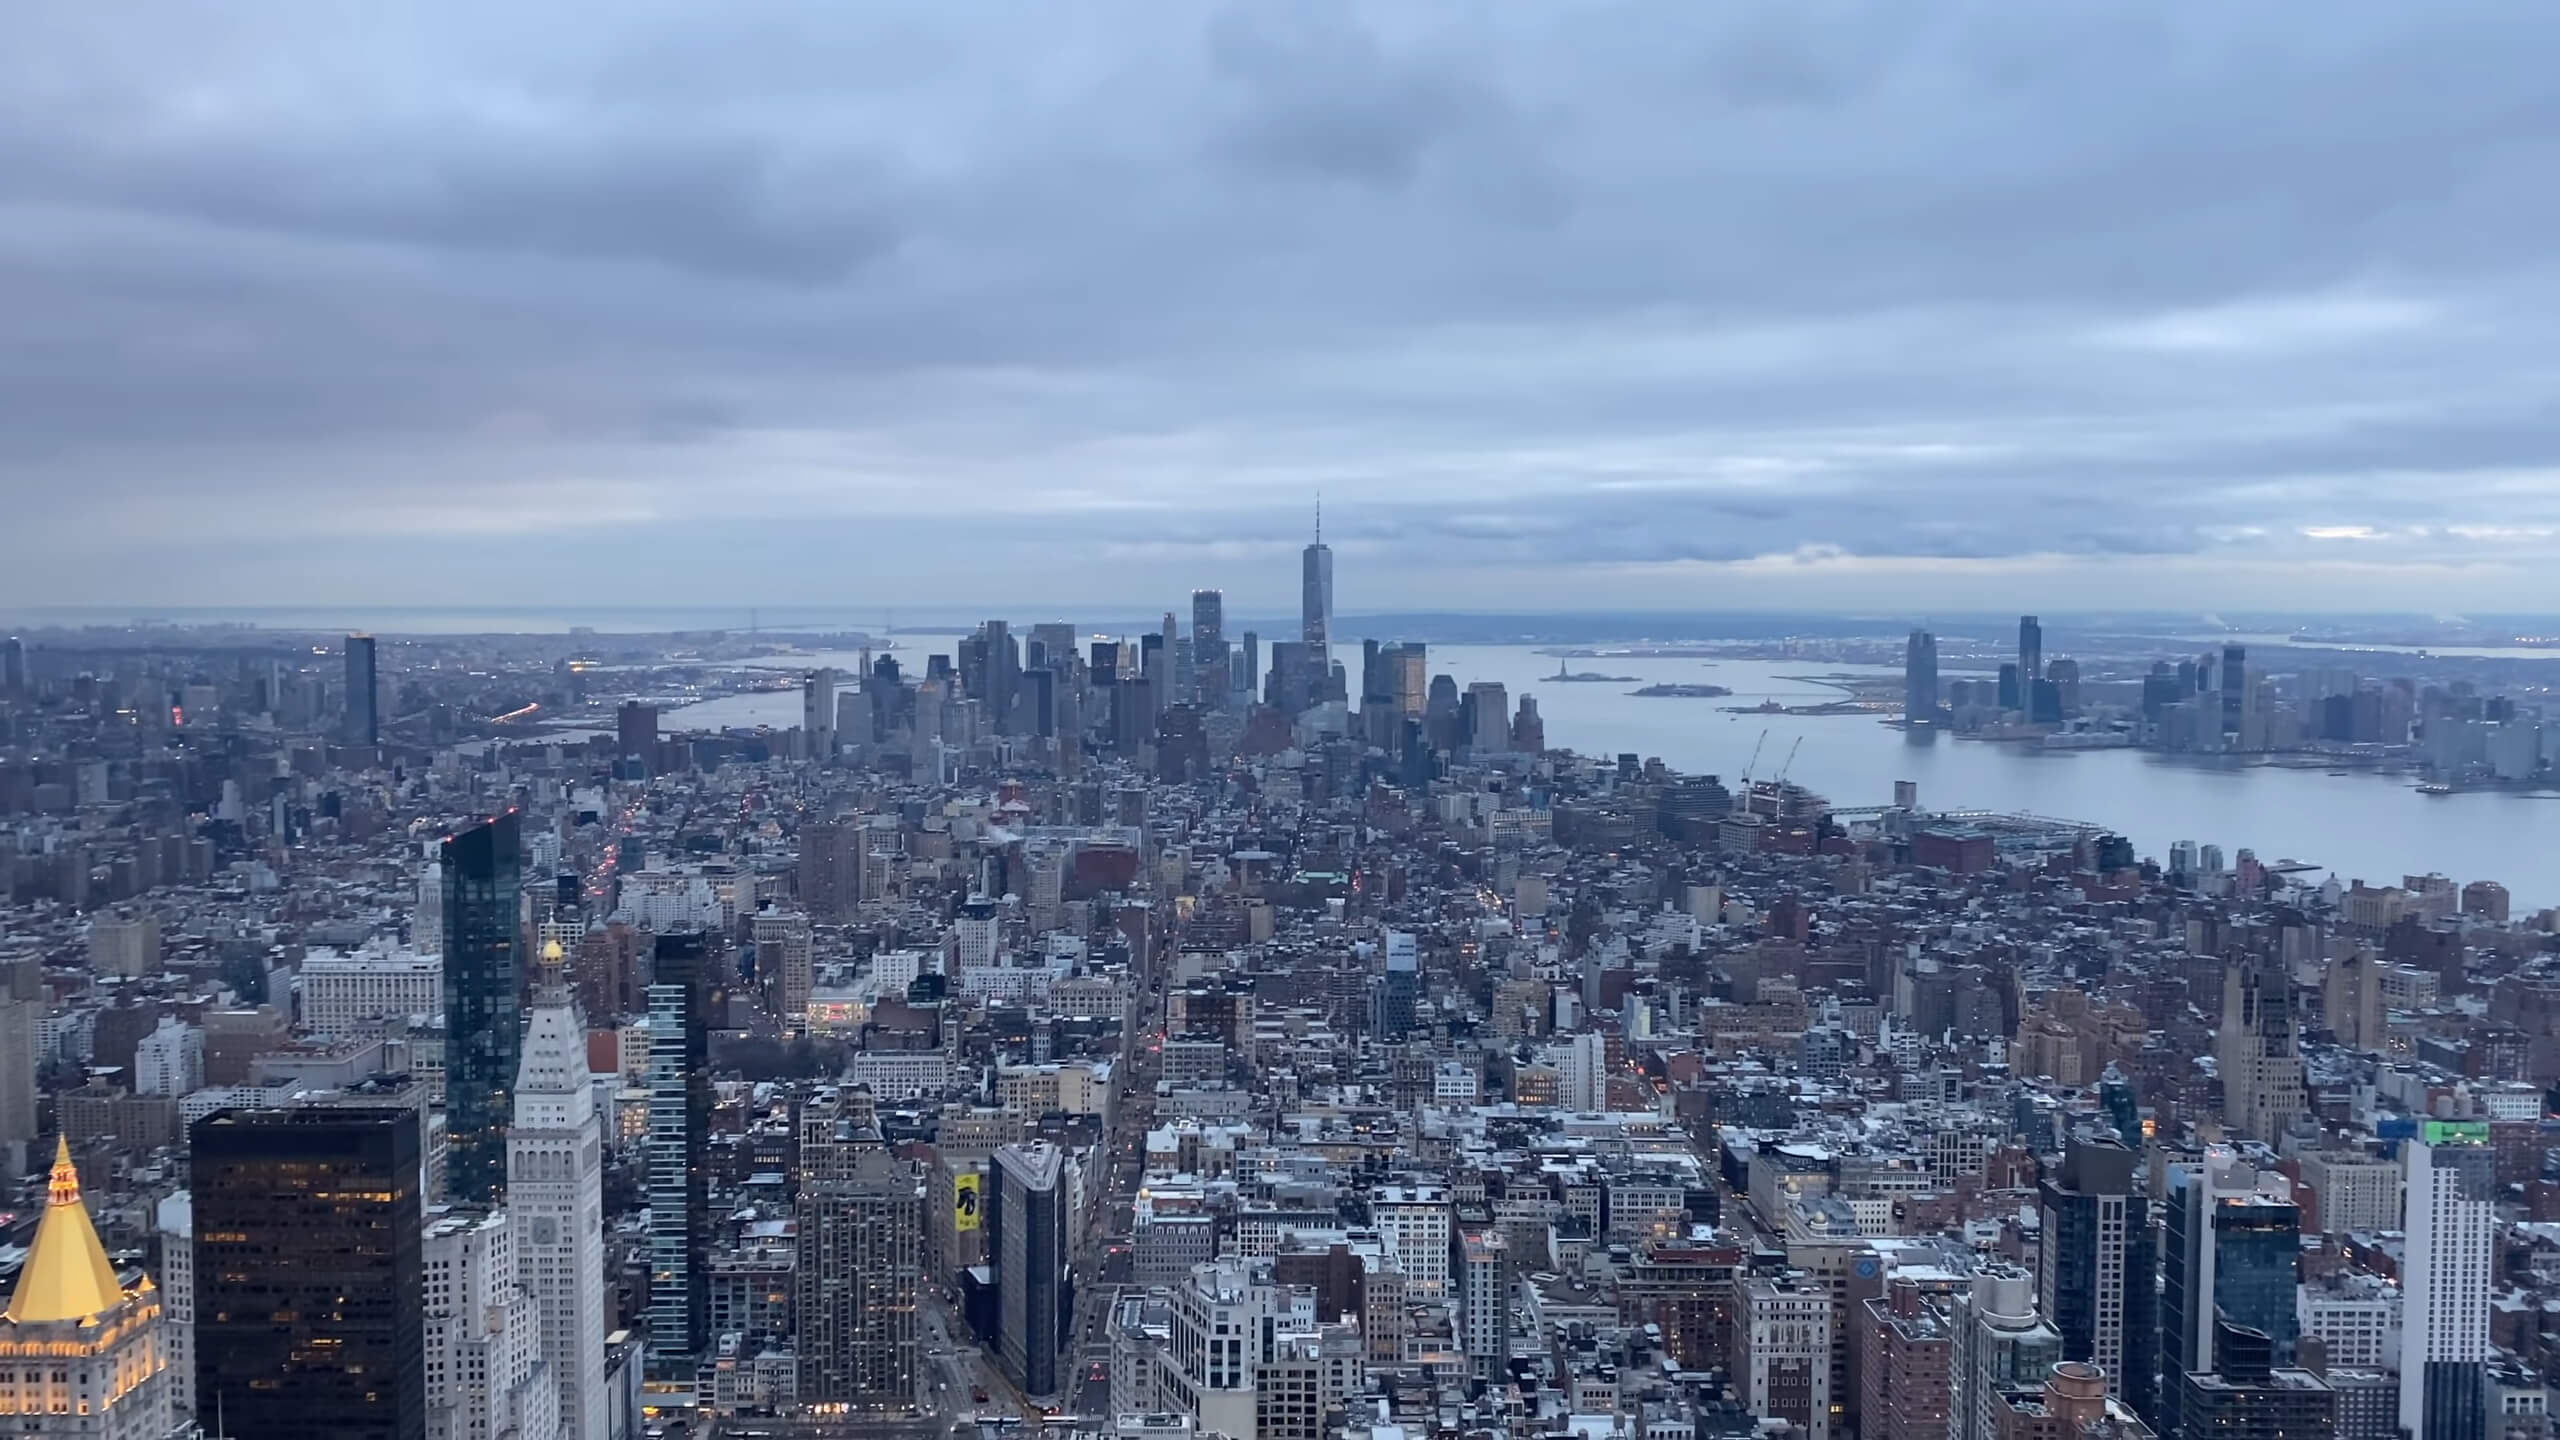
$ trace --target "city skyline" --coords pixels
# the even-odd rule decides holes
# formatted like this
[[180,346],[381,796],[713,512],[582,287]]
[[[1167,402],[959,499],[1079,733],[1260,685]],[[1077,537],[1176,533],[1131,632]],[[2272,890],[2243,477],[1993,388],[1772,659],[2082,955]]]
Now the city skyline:
[[[36,837],[0,873],[43,954],[46,1062],[21,1029],[9,1085],[52,1094],[57,1163],[8,1323],[18,1355],[101,1318],[144,1407],[287,1429],[630,1440],[675,1417],[915,1440],[1041,1414],[1152,1432],[1320,1440],[1413,1386],[1509,1405],[1570,1374],[1576,1396],[1737,1440],[1781,1419],[1809,1440],[1996,1439],[2305,1436],[2464,1440],[2538,1381],[2495,1322],[2488,1260],[2509,1222],[2560,1213],[2560,1180],[2526,1180],[2560,1018],[2559,920],[2519,822],[2488,852],[2411,824],[2396,886],[2239,845],[2314,795],[2339,797],[2365,828],[2467,789],[2525,794],[2559,776],[2533,658],[2053,627],[2038,612],[1971,629],[1922,627],[1583,652],[1611,669],[1715,675],[1728,686],[1576,669],[1567,647],[1414,643],[1336,624],[1332,552],[1304,546],[1297,639],[1229,646],[1225,591],[1198,588],[1126,640],[989,618],[948,647],[809,651],[751,636],[298,637],[57,632],[14,653],[0,720],[40,743],[0,768],[0,802]],[[2179,782],[2124,767],[2095,821],[1987,807],[1930,757],[2196,756],[2317,787],[2164,810],[2189,838],[2137,847],[2132,811]],[[155,1216],[161,1281],[113,1268],[83,1202],[78,1155],[110,1186],[97,1214]],[[1586,1342],[1548,1328],[1536,1259],[1608,1240],[1563,1296],[1593,1325]],[[1540,696],[1619,702],[1607,728],[1552,738]],[[201,941],[214,913],[291,920],[262,949]],[[1722,733],[1738,771],[1647,752],[1696,732]],[[164,756],[202,767],[200,812],[162,803]],[[2034,1217],[2032,1250],[1979,1244],[1989,1215]],[[49,1420],[68,1371],[0,1401]],[[131,1160],[173,1149],[190,1109],[187,1172]],[[1838,788],[1852,750],[1894,778]],[[2367,1243],[2397,1221],[2405,1264]]]
[[[1101,9],[1007,27],[916,6],[764,19],[659,13],[345,28],[288,6],[175,13],[143,35],[77,9],[36,8],[10,66],[13,233],[0,292],[48,360],[8,415],[0,494],[48,539],[0,582],[0,604],[431,603],[460,589],[517,604],[589,600],[643,563],[667,599],[723,601],[753,572],[773,604],[834,602],[851,576],[912,603],[1124,603],[1286,563],[1314,492],[1332,498],[1327,540],[1367,582],[1347,606],[1874,607],[1891,602],[2004,609],[2037,587],[2134,604],[2493,608],[2558,554],[2548,321],[2545,54],[2560,17],[2509,8],[2331,7],[2315,47],[2289,16],[2081,6],[2021,30],[2005,7],[1923,7],[1857,26],[1794,7],[1640,7],[1606,27],[1535,7],[1444,15],[1346,3],[1313,11]],[[1286,600],[1278,574],[1230,596],[1239,613]]]
[[0,310],[17,324],[1,425],[0,977],[0,1431],[23,1440],[1568,1440],[2560,1440],[2560,805],[2560,482],[2560,265],[2550,261],[2560,13],[2478,0],[2266,10],[2084,5],[1085,3],[1066,7],[179,4],[142,16],[34,0],[0,49]]

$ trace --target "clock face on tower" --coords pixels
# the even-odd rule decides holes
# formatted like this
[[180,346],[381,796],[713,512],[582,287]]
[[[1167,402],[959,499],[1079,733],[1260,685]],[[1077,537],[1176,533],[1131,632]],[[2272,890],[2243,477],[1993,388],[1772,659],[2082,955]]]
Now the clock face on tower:
[[536,1244],[549,1245],[557,1243],[558,1235],[558,1223],[554,1218],[540,1217],[533,1221],[533,1238]]

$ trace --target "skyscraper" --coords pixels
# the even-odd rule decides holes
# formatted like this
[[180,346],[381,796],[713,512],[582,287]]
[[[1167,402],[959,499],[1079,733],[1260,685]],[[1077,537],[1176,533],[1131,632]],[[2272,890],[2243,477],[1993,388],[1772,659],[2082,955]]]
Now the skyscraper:
[[2031,1388],[2061,1357],[2061,1337],[2053,1324],[2035,1309],[2035,1279],[2016,1267],[1994,1265],[1975,1275],[1969,1292],[1958,1299],[1953,1316],[1953,1352],[1949,1366],[1948,1440],[1996,1440],[2001,1415],[2007,1408],[2003,1392]]
[[798,885],[801,900],[812,920],[835,925],[856,918],[866,834],[859,819],[805,821],[799,829]]
[[823,762],[833,756],[836,739],[835,671],[824,666],[808,672],[803,683],[803,712],[802,727],[811,759]]
[[2269,958],[2250,958],[2226,965],[2221,1025],[2217,1033],[2217,1064],[2223,1080],[2225,1119],[2241,1136],[2274,1146],[2301,1109],[2304,1075],[2293,986],[2283,962]]
[[998,1319],[995,1355],[1001,1368],[1029,1396],[1048,1396],[1061,1390],[1060,1356],[1066,1344],[1071,1301],[1063,1151],[1052,1143],[1038,1141],[1007,1145],[994,1152],[994,1197],[987,1216],[988,1254],[995,1270]]
[[1014,711],[1021,665],[1018,645],[1010,633],[1009,622],[989,619],[981,625],[986,657],[985,689],[979,696],[984,700],[986,723],[999,734],[1017,733]]
[[2212,1372],[2188,1371],[2168,1383],[2178,1393],[2176,1429],[2160,1426],[2158,1433],[2173,1440],[2295,1440],[2299,1437],[2329,1437],[2337,1434],[2338,1395],[2319,1375],[2278,1364],[2277,1348],[2270,1337],[2248,1327],[2217,1320],[2209,1344],[2218,1357]]
[[159,1280],[166,1321],[163,1338],[166,1347],[173,1409],[180,1420],[194,1418],[195,1334],[194,1224],[191,1194],[181,1188],[161,1198],[154,1212],[161,1256]]
[[626,699],[617,712],[617,757],[626,760],[638,760],[644,767],[655,768],[658,741],[659,717],[656,707],[636,699]]
[[1468,716],[1465,732],[1467,741],[1478,754],[1507,754],[1511,748],[1509,705],[1506,687],[1499,681],[1475,681],[1467,685],[1461,703]]
[[798,1397],[802,1403],[888,1410],[912,1404],[918,1378],[917,1315],[921,1286],[924,1189],[921,1175],[891,1154],[875,1131],[861,1130],[836,1095],[814,1099],[803,1118],[800,1153],[803,1177],[797,1208]]
[[1372,991],[1370,1033],[1386,1041],[1400,1043],[1414,1025],[1421,991],[1418,967],[1418,950],[1415,936],[1410,932],[1390,931],[1384,935],[1383,954],[1384,968]]
[[1737,1285],[1733,1386],[1752,1413],[1787,1422],[1788,1430],[1814,1440],[1830,1440],[1837,1410],[1831,1388],[1832,1300],[1824,1287],[1799,1274],[1744,1279]]
[[942,738],[943,710],[948,691],[944,682],[929,679],[918,684],[915,690],[910,763],[911,775],[925,783],[937,783],[942,765]]
[[[1077,658],[1076,629],[1071,622],[1037,622],[1032,626],[1026,642],[1025,669],[1044,668],[1055,669],[1069,665]],[[1036,663],[1033,657],[1035,648],[1037,653]]]
[[448,1194],[457,1203],[491,1205],[500,1197],[505,1183],[506,1128],[511,1118],[511,1094],[520,1061],[521,1028],[518,941],[522,862],[519,817],[512,809],[445,839],[442,848]]
[[1502,1229],[1488,1225],[1466,1227],[1456,1237],[1456,1277],[1459,1300],[1457,1308],[1462,1345],[1470,1376],[1489,1382],[1507,1375],[1511,1354],[1511,1332],[1515,1322],[1513,1299],[1516,1276]]
[[2081,1133],[2068,1138],[2060,1171],[2040,1182],[2042,1240],[2038,1252],[2038,1307],[2060,1331],[2064,1359],[2091,1362],[2103,1369],[2110,1391],[2140,1414],[2152,1410],[2156,1352],[2155,1249],[2146,1188],[2135,1173],[2140,1154],[2114,1139]]
[[757,913],[752,924],[756,975],[769,989],[780,1028],[787,1034],[799,1034],[806,1028],[808,1004],[814,980],[812,929],[806,913],[769,908]]
[[1385,658],[1392,680],[1392,693],[1398,713],[1405,718],[1419,718],[1424,712],[1427,699],[1427,648],[1424,642],[1410,641],[1390,648]]
[[2221,731],[2226,735],[2238,735],[2242,732],[2244,714],[2248,707],[2248,685],[2245,646],[2238,644],[2226,644],[2221,653],[2220,686]]
[[2489,1324],[2498,1232],[2494,1157],[2485,1122],[2423,1121],[2419,1139],[2401,1142],[2406,1159],[2404,1272],[2400,1370],[2400,1430],[2414,1440],[2476,1440],[2489,1433],[2485,1405],[2485,1369],[2490,1349]]
[[661,935],[656,941],[653,982],[647,989],[650,1028],[647,1160],[651,1290],[648,1320],[650,1372],[661,1379],[690,1378],[708,1341],[708,1158],[710,1103],[707,1059],[712,937],[700,933]]
[[2045,675],[2041,626],[2037,616],[2025,615],[2020,618],[2018,629],[2018,660],[2022,709],[2035,681]]
[[2080,668],[2076,659],[2067,656],[2048,661],[2046,677],[2054,686],[2058,705],[2058,718],[2073,716],[2081,712]]
[[1226,710],[1231,692],[1232,663],[1223,625],[1223,592],[1216,589],[1199,589],[1192,593],[1192,645],[1198,697],[1206,710]]
[[428,1423],[430,1434],[455,1440],[558,1435],[558,1391],[542,1358],[537,1316],[520,1282],[515,1230],[506,1211],[436,1210],[426,1227],[422,1247]]
[[358,633],[346,636],[344,654],[346,669],[344,719],[346,741],[352,745],[371,746],[379,743],[376,643],[373,636]]
[[2064,717],[2059,687],[2056,681],[2048,676],[2037,677],[2026,683],[2028,720],[2036,724],[2060,724]]
[[424,1440],[427,1430],[419,1116],[404,1108],[319,1107],[222,1111],[196,1123],[191,1132],[191,1198],[195,1221],[197,1402],[199,1416],[218,1417],[229,1434],[272,1440]]
[[605,1381],[606,1296],[604,1287],[602,1125],[588,1072],[583,1025],[562,973],[563,954],[545,948],[514,1094],[514,1123],[508,1135],[508,1206],[521,1285],[537,1320],[541,1359],[559,1393],[560,1434],[564,1440],[602,1440],[609,1433]]
[[103,1437],[107,1440],[158,1440],[175,1433],[168,1339],[161,1295],[145,1277],[127,1289],[109,1261],[85,1205],[67,1144],[58,1142],[47,1200],[0,1327],[0,1429],[13,1437]]
[[0,637],[0,694],[13,696],[25,693],[28,685],[24,643],[18,636]]
[[48,1004],[39,960],[31,958],[0,961],[0,1163],[8,1176],[24,1175],[30,1166],[39,1125],[37,1072],[41,1024]]
[[1910,632],[1906,646],[1905,682],[1906,700],[1906,722],[1914,724],[1926,722],[1935,716],[1939,703],[1939,684],[1936,641],[1933,634],[1925,629],[1915,629]]
[[2163,1282],[2160,1301],[2161,1415],[2157,1427],[2164,1435],[2179,1426],[2185,1374],[2216,1371],[2222,1360],[2214,1348],[2218,1319],[2250,1329],[2272,1347],[2272,1363],[2290,1363],[2299,1326],[2296,1305],[2301,1216],[2285,1177],[2240,1164],[2229,1150],[2215,1147],[2202,1163],[2175,1166],[2169,1177],[2164,1229]]
[[1320,513],[1316,537],[1302,552],[1302,664],[1305,669],[1304,693],[1309,704],[1321,703],[1328,695],[1331,661],[1330,641],[1334,608],[1333,555],[1321,538]]
[[1294,715],[1314,704],[1313,694],[1309,689],[1309,679],[1313,672],[1306,647],[1301,641],[1274,641],[1270,648],[1270,666],[1264,683],[1266,704]]

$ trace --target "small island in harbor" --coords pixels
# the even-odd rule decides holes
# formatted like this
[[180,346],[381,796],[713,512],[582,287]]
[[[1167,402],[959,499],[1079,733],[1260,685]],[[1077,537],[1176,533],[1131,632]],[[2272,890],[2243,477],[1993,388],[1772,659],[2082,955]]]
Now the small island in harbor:
[[1728,696],[1734,693],[1728,688],[1711,684],[1681,683],[1666,683],[1645,686],[1629,693],[1634,696],[1649,698],[1693,698],[1708,699]]

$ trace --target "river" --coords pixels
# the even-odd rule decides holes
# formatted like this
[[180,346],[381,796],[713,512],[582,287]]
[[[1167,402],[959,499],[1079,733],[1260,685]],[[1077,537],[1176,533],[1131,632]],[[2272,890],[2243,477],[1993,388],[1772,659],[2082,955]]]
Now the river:
[[[1535,694],[1549,745],[1589,754],[1658,756],[1674,769],[1738,778],[1760,745],[1756,774],[1773,777],[1794,751],[1787,776],[1846,808],[1889,804],[1895,780],[1915,781],[1924,807],[2031,812],[2105,826],[2126,835],[2145,856],[2162,857],[2178,839],[2219,844],[2229,857],[2246,847],[2268,862],[2291,858],[2376,885],[2435,870],[2462,882],[2493,878],[2510,888],[2517,910],[2560,903],[2560,796],[2490,790],[2423,796],[2403,777],[2243,764],[2131,750],[2053,752],[1900,730],[1868,716],[1730,715],[1722,707],[1772,698],[1791,704],[1838,697],[1840,691],[1788,676],[1887,672],[1823,663],[1621,657],[1573,658],[1571,670],[1638,677],[1636,683],[1557,683],[1555,658],[1522,646],[1445,646],[1431,650],[1431,672],[1504,684],[1514,704],[1524,691]],[[728,697],[673,711],[669,727],[799,723],[796,693]],[[1730,699],[1639,698],[1627,692],[1657,682],[1712,683],[1735,691]],[[843,653],[772,662],[776,669],[828,664],[850,673],[859,657]],[[1336,648],[1356,674],[1358,648]],[[922,653],[900,652],[902,664],[921,668]]]

